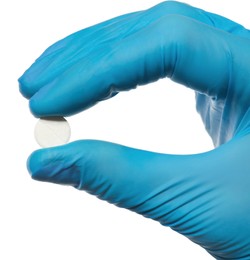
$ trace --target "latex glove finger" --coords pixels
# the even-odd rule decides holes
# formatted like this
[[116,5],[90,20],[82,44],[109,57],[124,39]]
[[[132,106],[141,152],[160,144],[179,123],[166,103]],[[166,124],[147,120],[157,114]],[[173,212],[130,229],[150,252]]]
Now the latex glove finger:
[[183,156],[159,154],[130,148],[115,144],[97,141],[80,141],[54,148],[38,150],[31,155],[28,164],[29,171],[34,179],[73,186],[79,189],[84,190],[120,207],[126,208],[158,221],[162,224],[170,227],[202,246],[210,253],[218,259],[247,259],[250,255],[250,221],[249,217],[250,211],[250,200],[248,193],[250,182],[250,176],[247,168],[249,155],[250,135],[232,141],[211,152],[194,155]]
[[[169,15],[146,27],[139,31],[128,36],[119,42],[113,43],[108,42],[96,48],[90,53],[52,81],[38,91],[30,100],[30,108],[34,115],[38,117],[45,116],[64,115],[70,115],[76,113],[93,105],[99,101],[108,98],[117,92],[130,89],[140,85],[148,83],[167,76],[174,80],[203,93],[214,96],[222,96],[226,94],[230,73],[229,69],[228,42],[230,38],[228,34],[215,30],[211,27],[195,21],[189,18],[173,15]],[[199,36],[204,34],[204,38]]]
[[146,25],[156,21],[165,15],[174,14],[185,16],[234,34],[249,37],[249,34],[245,28],[238,24],[230,20],[218,15],[203,11],[203,10],[175,1],[166,1],[151,8],[145,11],[128,14],[120,16],[75,33],[59,41],[48,48],[26,72],[19,80],[20,82],[20,89],[24,96],[29,98],[40,89],[40,88],[62,72],[79,59],[79,56],[84,57],[92,47],[108,40],[118,41],[128,34],[132,31],[140,30],[142,28]]
[[[167,31],[172,30],[171,26],[176,26],[185,35],[189,34],[190,30],[180,28],[185,21],[180,18],[176,25],[172,21],[169,25],[167,19],[162,19],[170,14],[176,14],[189,17],[205,24],[215,25],[219,28],[233,32],[241,33],[245,31],[243,27],[222,17],[208,13],[196,8],[176,2],[169,2],[163,3],[143,12],[126,15],[84,30],[70,36],[51,47],[37,61],[20,79],[20,87],[21,91],[25,96],[30,97],[41,88],[45,88],[46,98],[48,92],[55,88],[58,91],[50,96],[57,96],[59,88],[62,97],[69,97],[68,90],[72,88],[72,92],[70,95],[72,107],[53,111],[52,106],[47,107],[48,111],[43,111],[32,104],[31,109],[36,116],[44,115],[67,114],[75,113],[92,105],[98,101],[115,94],[115,92],[120,91],[120,86],[115,86],[116,82],[105,82],[107,76],[120,76],[119,70],[112,68],[108,68],[109,64],[115,66],[119,60],[114,60],[113,55],[114,51],[120,52],[125,50],[115,48],[115,45],[120,46],[120,42],[127,38],[135,39],[135,44],[130,41],[125,52],[132,48],[132,53],[140,50],[143,41],[136,41],[136,37],[148,31],[153,27],[154,32],[149,36],[156,37],[156,41],[153,47],[158,48],[158,56],[154,58],[151,52],[151,58],[154,64],[159,63],[158,68],[154,68],[153,75],[150,73],[152,69],[146,67],[145,75],[141,75],[140,81],[136,82],[134,76],[124,88],[129,89],[139,84],[145,84],[149,82],[168,75],[168,71],[164,71],[164,66],[168,69],[169,60],[174,59],[174,53],[168,57],[168,53],[160,53],[161,48],[165,49],[163,44],[173,44],[178,37]],[[134,65],[130,68],[126,67],[124,71],[135,69],[135,74],[139,74],[142,66],[143,56],[139,63],[138,73]],[[44,94],[40,94],[34,98],[39,104]],[[85,93],[90,90],[85,85],[91,86],[92,95],[86,97]],[[80,99],[83,95],[86,99],[79,103],[76,96]],[[106,77],[98,74],[105,74],[107,69],[109,70]],[[73,94],[75,90],[82,95],[80,96]],[[93,78],[97,81],[93,83],[88,81]],[[163,37],[167,37],[166,42],[161,41]],[[97,85],[103,85],[105,86],[92,87],[92,84]],[[143,50],[148,52],[147,46]],[[159,61],[159,55],[163,56]],[[159,33],[160,28],[164,31]],[[158,25],[162,22],[162,26]],[[146,37],[142,37],[144,41]],[[167,57],[167,61],[163,60]]]

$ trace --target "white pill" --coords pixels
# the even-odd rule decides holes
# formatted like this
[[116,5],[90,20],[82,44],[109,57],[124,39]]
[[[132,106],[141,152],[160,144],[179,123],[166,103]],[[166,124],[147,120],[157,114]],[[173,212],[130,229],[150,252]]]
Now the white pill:
[[69,124],[65,118],[63,117],[43,117],[45,118],[40,118],[35,127],[34,134],[36,140],[38,144],[42,147],[50,147],[55,146],[62,145],[68,142],[70,138],[70,133],[71,133]]

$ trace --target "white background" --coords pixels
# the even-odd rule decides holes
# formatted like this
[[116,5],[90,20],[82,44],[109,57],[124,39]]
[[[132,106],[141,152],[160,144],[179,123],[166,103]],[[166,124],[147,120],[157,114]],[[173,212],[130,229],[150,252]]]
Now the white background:
[[[54,42],[75,31],[121,14],[148,8],[160,2],[156,0],[69,0],[50,0],[45,1],[23,0],[10,0],[0,2],[0,22],[1,34],[0,47],[1,131],[0,210],[0,259],[8,260],[19,259],[32,260],[49,259],[116,259],[158,259],[213,259],[204,250],[187,239],[156,222],[99,200],[83,192],[67,187],[33,181],[26,170],[26,159],[32,151],[39,148],[33,139],[33,131],[36,120],[29,112],[28,103],[19,93],[17,79],[42,51]],[[138,148],[167,153],[196,153],[211,149],[212,145],[196,112],[193,92],[166,79],[129,92],[123,93],[80,114],[69,118],[72,129],[72,140],[91,138],[111,141]],[[250,28],[249,10],[246,1],[240,0],[234,1],[186,0],[186,3],[226,16]]]

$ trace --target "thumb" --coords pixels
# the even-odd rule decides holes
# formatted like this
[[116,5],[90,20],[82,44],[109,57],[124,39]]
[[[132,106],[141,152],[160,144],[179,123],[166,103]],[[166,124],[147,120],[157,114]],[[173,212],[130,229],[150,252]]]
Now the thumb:
[[[205,180],[209,185],[203,186],[205,175],[202,179],[197,177],[197,173],[202,171],[203,164],[202,160],[206,158],[207,154],[188,156],[167,155],[134,149],[120,145],[99,141],[86,140],[74,142],[64,146],[55,147],[36,151],[31,155],[28,161],[28,169],[33,179],[72,186],[78,189],[83,190],[111,203],[137,212],[145,216],[159,221],[165,225],[170,225],[183,214],[191,207],[199,207],[199,202],[202,206],[203,201],[198,199],[199,195],[209,193],[211,183]],[[175,210],[181,207],[186,209],[179,210]],[[171,212],[178,212],[173,214]]]
[[249,239],[250,230],[249,215],[249,187],[250,183],[249,172],[249,151],[250,135],[240,136],[210,152],[194,155],[179,156],[154,153],[130,148],[110,143],[98,141],[79,141],[63,146],[39,150],[33,153],[28,162],[29,171],[34,179],[62,184],[71,185],[79,189],[84,190],[120,207],[129,209],[149,218],[159,221],[162,225],[170,227],[204,248],[217,259],[249,259],[250,246]]

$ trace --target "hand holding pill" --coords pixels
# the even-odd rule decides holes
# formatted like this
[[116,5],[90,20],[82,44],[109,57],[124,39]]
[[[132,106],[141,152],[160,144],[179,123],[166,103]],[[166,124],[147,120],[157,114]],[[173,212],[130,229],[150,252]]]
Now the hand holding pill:
[[39,150],[32,153],[28,160],[28,169],[33,179],[72,186],[80,190],[84,190],[115,205],[131,210],[171,228],[203,247],[209,253],[217,259],[250,259],[250,170],[249,165],[250,141],[250,32],[242,26],[224,17],[175,1],[166,1],[149,9],[120,16],[77,32],[57,42],[47,49],[24,74],[19,80],[20,90],[25,97],[29,99],[31,112],[37,117],[66,116],[78,113],[123,91],[167,77],[174,81],[194,90],[196,97],[196,107],[216,148],[208,152],[191,155],[173,155],[150,152],[102,141],[82,140],[64,145]]

